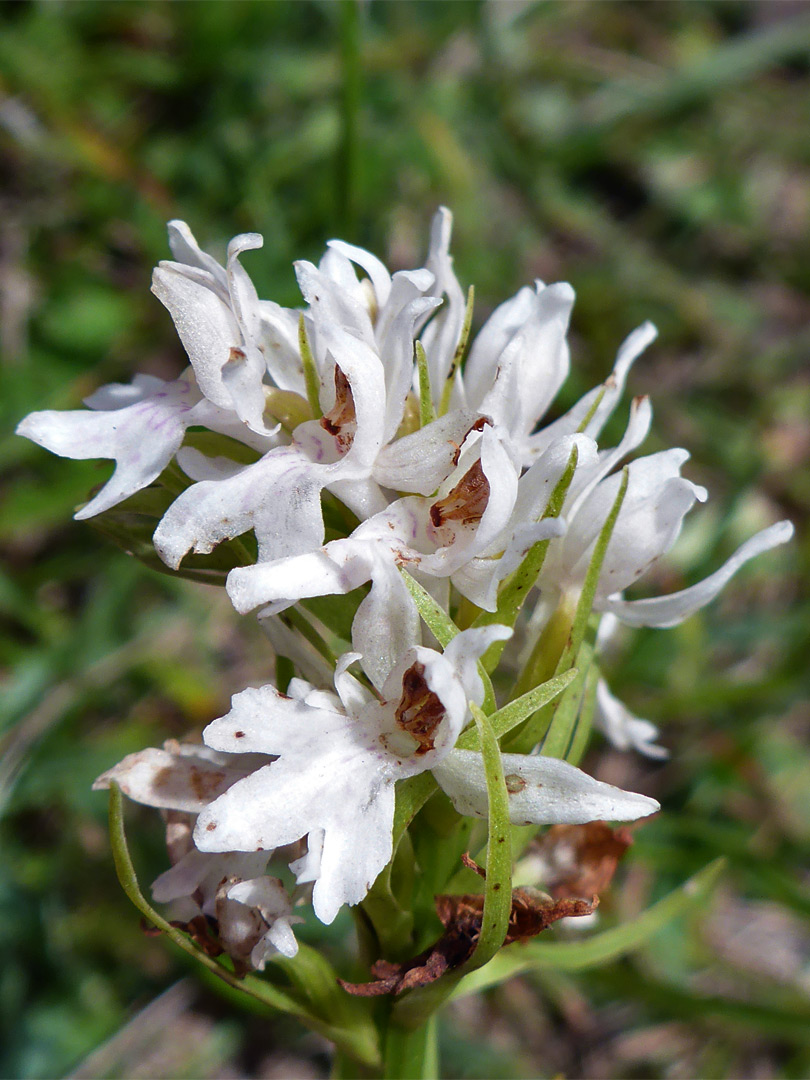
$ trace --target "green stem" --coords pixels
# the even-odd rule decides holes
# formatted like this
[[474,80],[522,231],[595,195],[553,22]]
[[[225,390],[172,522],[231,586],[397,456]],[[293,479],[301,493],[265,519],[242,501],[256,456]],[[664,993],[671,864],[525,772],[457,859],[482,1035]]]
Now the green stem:
[[411,1030],[392,1022],[389,1026],[386,1038],[384,1060],[384,1077],[388,1080],[436,1080],[439,1074],[438,1065],[437,1020],[434,1013],[421,1027]]

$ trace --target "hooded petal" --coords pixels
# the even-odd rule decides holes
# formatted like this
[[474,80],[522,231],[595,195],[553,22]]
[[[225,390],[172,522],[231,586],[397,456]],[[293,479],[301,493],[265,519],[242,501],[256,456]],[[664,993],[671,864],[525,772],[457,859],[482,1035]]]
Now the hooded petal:
[[385,445],[380,451],[373,468],[374,479],[381,485],[394,491],[411,492],[427,496],[433,493],[453,469],[461,446],[474,424],[475,416],[471,411],[454,410],[420,429]]
[[432,220],[426,268],[434,275],[433,293],[437,297],[444,297],[443,305],[421,334],[428,361],[434,404],[438,405],[462,331],[466,307],[465,296],[453,270],[453,259],[449,252],[452,229],[452,213],[445,207],[440,207]]
[[[596,597],[597,604],[637,580],[673,545],[679,534],[685,516],[697,500],[705,498],[705,490],[677,475],[687,456],[685,451],[675,449],[637,459],[628,466],[628,484],[624,500],[602,566]],[[574,583],[584,579],[596,537],[618,493],[622,477],[618,473],[599,484],[569,524],[569,530],[564,542],[566,578]]]
[[537,283],[537,290],[528,318],[509,341],[499,358],[491,389],[487,392],[480,406],[481,412],[490,417],[496,425],[503,425],[515,439],[527,436],[548,408],[568,374],[570,357],[566,336],[575,293],[567,283],[548,286]]

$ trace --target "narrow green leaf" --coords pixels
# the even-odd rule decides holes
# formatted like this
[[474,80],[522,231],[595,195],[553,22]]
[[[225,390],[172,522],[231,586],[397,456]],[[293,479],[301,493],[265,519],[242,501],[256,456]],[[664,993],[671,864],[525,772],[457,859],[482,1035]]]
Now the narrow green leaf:
[[[596,692],[600,674],[598,666],[592,659],[586,673],[576,724],[570,746],[565,756],[567,761],[573,765],[578,766],[588,746],[593,724],[593,720],[596,701]],[[584,644],[580,652],[580,657],[586,648]]]
[[466,303],[464,320],[458,344],[454,353],[442,393],[439,409],[439,415],[442,416],[446,414],[449,408],[454,382],[455,374],[462,360],[468,344],[472,323],[474,303],[474,286],[470,285],[468,290]]
[[295,675],[295,670],[293,662],[287,657],[282,655],[276,654],[275,665],[275,680],[278,691],[282,694],[286,694],[290,682]]
[[[538,709],[552,701],[566,690],[578,675],[578,669],[574,668],[542,684],[495,712],[489,717],[495,736],[499,739],[510,731]],[[470,729],[462,734],[457,743],[458,748],[475,750],[479,748],[478,729]]]
[[569,972],[584,970],[619,958],[643,946],[670,922],[703,900],[716,883],[725,866],[725,860],[721,857],[705,867],[683,885],[655,904],[631,922],[596,934],[584,941],[547,943],[539,940],[507,947],[485,968],[468,976],[455,991],[454,998],[480,992],[526,971],[544,969]]
[[425,427],[436,419],[436,415],[432,398],[429,368],[426,353],[421,341],[416,341],[415,346],[419,385],[420,427]]
[[112,850],[117,875],[124,892],[136,908],[151,922],[184,951],[196,959],[230,985],[247,993],[270,1006],[308,1021],[313,1020],[306,1009],[289,995],[268,983],[249,976],[243,980],[197,948],[189,937],[173,926],[152,908],[141,892],[126,842],[123,815],[123,796],[118,783],[110,782],[109,820]]
[[606,553],[626,494],[629,480],[629,472],[626,466],[622,471],[622,478],[616,498],[610,512],[599,533],[580,595],[569,640],[559,661],[557,673],[573,665],[582,643],[593,606],[594,599]]
[[470,707],[478,729],[487,785],[487,802],[488,834],[483,914],[481,931],[475,951],[463,967],[465,973],[483,966],[500,950],[506,936],[512,903],[511,884],[512,861],[508,795],[503,770],[501,755],[496,737],[488,718],[479,707],[471,703]]
[[323,415],[320,403],[320,380],[306,331],[304,314],[300,313],[298,334],[300,351],[304,373],[307,398],[314,418],[318,419]]
[[330,1040],[360,1061],[372,1066],[380,1062],[376,1032],[368,1014],[337,992],[336,975],[328,961],[308,946],[299,944],[299,954],[293,959],[275,956],[271,962],[283,969],[313,1005],[331,1004],[332,1014],[320,1015],[305,1004],[296,996],[264,979],[251,975],[239,978],[229,969],[197,948],[189,937],[173,926],[151,907],[141,891],[128,848],[124,827],[123,796],[119,785],[112,781],[110,788],[109,819],[112,851],[117,875],[122,888],[134,906],[175,944],[234,989],[242,992],[269,1007],[295,1017]]
[[450,617],[432,596],[404,568],[400,568],[400,572],[421,617],[443,649],[460,632],[458,628]]
[[507,932],[512,902],[511,878],[512,864],[508,795],[504,777],[500,750],[489,720],[480,707],[470,704],[479,733],[486,778],[488,802],[488,835],[484,897],[481,932],[474,952],[462,966],[445,974],[439,981],[406,994],[396,1003],[392,1012],[392,1022],[408,1029],[417,1029],[428,1020],[451,994],[456,986],[468,973],[486,965],[500,950]]
[[[400,568],[400,572],[422,618],[443,649],[460,631],[451,618],[437,602],[404,568]],[[490,678],[481,661],[478,661],[478,671],[483,683],[485,694],[482,708],[488,715],[494,711],[496,704],[494,692]]]
[[[617,496],[597,539],[577,606],[576,613],[570,635],[557,667],[557,673],[564,671],[573,665],[582,649],[605,556],[627,491],[629,472],[625,466]],[[582,686],[589,663],[580,663],[581,675],[578,686],[572,686],[567,694],[556,706],[541,751],[546,756],[562,758],[568,750],[579,711]]]
[[[495,612],[482,612],[471,625],[475,626],[501,624],[512,627],[529,592],[536,582],[545,560],[550,540],[542,540],[533,545],[519,566],[508,578],[499,591],[497,608]],[[574,445],[565,468],[552,492],[541,519],[555,518],[559,517],[576,470],[578,459],[578,449]],[[483,666],[489,673],[495,669],[506,644],[501,641],[492,644],[482,659]]]

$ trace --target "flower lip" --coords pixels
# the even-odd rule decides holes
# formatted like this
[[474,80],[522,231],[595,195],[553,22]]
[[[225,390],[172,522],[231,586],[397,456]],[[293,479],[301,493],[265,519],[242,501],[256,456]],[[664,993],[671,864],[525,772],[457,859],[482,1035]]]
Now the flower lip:
[[429,688],[425,676],[425,666],[417,661],[405,671],[402,680],[402,696],[395,712],[396,722],[400,729],[415,739],[418,745],[414,752],[417,757],[434,749],[434,735],[446,714],[445,708],[437,694]]
[[349,381],[339,366],[334,366],[335,399],[334,406],[320,419],[320,424],[327,432],[335,437],[341,449],[348,450],[353,442],[357,424],[357,417],[353,393]]
[[430,519],[435,528],[439,528],[447,522],[457,522],[462,525],[474,525],[480,522],[489,501],[490,485],[479,459],[464,475],[457,485],[443,498],[430,506]]

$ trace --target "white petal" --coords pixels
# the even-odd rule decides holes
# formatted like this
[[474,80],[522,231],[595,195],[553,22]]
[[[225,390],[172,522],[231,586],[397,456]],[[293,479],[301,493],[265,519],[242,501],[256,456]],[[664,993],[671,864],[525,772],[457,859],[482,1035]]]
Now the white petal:
[[[374,335],[367,307],[358,299],[333,281],[312,264],[302,260],[294,264],[300,291],[310,306],[313,334],[310,339],[317,358],[322,361],[326,349],[321,340],[322,328],[343,328],[353,331],[368,347],[373,347]],[[350,263],[347,262],[356,287],[358,283]],[[332,256],[340,254],[333,251]]]
[[223,753],[258,753],[268,755],[284,754],[294,747],[296,753],[317,753],[319,745],[338,735],[345,728],[345,717],[340,713],[321,708],[315,708],[303,702],[280,693],[274,686],[268,684],[258,689],[249,688],[233,696],[231,711],[224,716],[215,720],[204,729],[203,736],[207,746]]
[[516,295],[496,308],[484,324],[472,343],[464,369],[463,379],[467,403],[471,409],[478,410],[495,379],[498,362],[508,343],[530,316],[536,302],[536,291],[528,287],[522,287]]
[[[637,459],[628,466],[628,484],[624,500],[604,559],[596,596],[598,603],[637,580],[673,545],[680,532],[684,517],[698,499],[705,496],[704,490],[677,475],[687,456],[686,451],[673,449]],[[584,580],[596,538],[615,500],[622,478],[617,474],[601,482],[583,504],[570,526],[564,542],[566,578],[574,584]]]
[[165,514],[154,534],[153,541],[160,557],[171,567],[176,568],[189,550],[207,554],[222,540],[236,537],[253,528],[258,542],[260,559],[271,559],[319,547],[323,540],[323,522],[320,504],[320,492],[327,475],[310,462],[294,447],[274,449],[258,462],[243,467],[230,478],[202,481],[183,492]]
[[349,652],[343,654],[338,658],[334,673],[334,685],[343,710],[349,714],[356,714],[369,704],[376,701],[374,695],[357,679],[347,670],[351,665],[361,659],[361,654],[357,652]]
[[259,619],[259,625],[267,637],[276,655],[288,658],[304,678],[319,684],[328,683],[332,673],[332,668],[311,643],[304,640],[299,633],[286,625],[278,616],[270,615]]
[[383,440],[386,444],[394,437],[401,423],[407,396],[413,382],[414,372],[414,338],[416,325],[431,311],[438,307],[440,300],[430,297],[418,297],[402,308],[380,342],[380,356],[384,358],[387,399]]
[[576,471],[566,502],[565,511],[567,517],[573,521],[579,509],[596,487],[623,459],[643,442],[649,432],[652,420],[652,407],[648,397],[639,397],[632,401],[628,424],[624,434],[618,445],[612,449],[599,454],[597,463],[592,469]]
[[189,411],[199,398],[199,392],[190,380],[180,379],[172,383],[163,383],[156,392],[133,404],[108,411],[46,411],[32,413],[18,425],[17,432],[56,454],[76,459],[109,458],[117,462],[113,475],[98,494],[74,516],[81,521],[110,508],[148,485],[158,477],[181,445],[189,419]]
[[628,372],[633,363],[644,350],[657,337],[657,331],[652,323],[646,322],[631,332],[619,348],[613,371],[604,384],[593,389],[583,396],[570,411],[529,438],[532,456],[542,453],[555,440],[578,431],[587,415],[594,409],[593,415],[588,423],[584,433],[593,438],[597,438],[622,396]]
[[421,336],[428,360],[433,394],[435,403],[439,403],[452,360],[461,335],[466,307],[466,298],[453,270],[453,260],[449,253],[449,248],[452,230],[452,214],[446,207],[440,207],[432,221],[428,256],[426,265],[435,277],[433,292],[435,296],[445,296],[445,301],[440,310],[426,327]]
[[383,263],[375,256],[362,248],[337,240],[328,241],[328,247],[339,252],[365,270],[373,286],[376,295],[378,308],[382,308],[387,302],[391,287],[391,276]]
[[314,754],[299,747],[278,762],[247,777],[199,815],[194,841],[203,850],[246,850],[267,849],[293,842],[313,830],[323,830],[324,838],[320,869],[313,893],[313,904],[319,920],[331,923],[342,904],[354,904],[361,900],[391,856],[394,800],[393,784],[360,749],[335,731],[329,741]]
[[169,245],[175,260],[179,263],[199,268],[209,273],[216,283],[220,286],[223,297],[227,294],[227,278],[225,269],[218,263],[216,259],[201,249],[188,225],[180,220],[173,220],[168,223]]
[[651,722],[634,716],[621,701],[611,693],[604,678],[597,682],[595,721],[612,745],[621,750],[634,749],[651,759],[664,760],[670,755],[666,747],[655,745],[660,732]]
[[415,432],[394,441],[383,447],[374,464],[373,474],[378,483],[394,491],[412,492],[426,496],[432,494],[453,469],[459,449],[475,420],[475,413],[457,410],[447,414]]
[[245,775],[249,768],[241,761],[234,760],[233,765],[228,766],[205,759],[205,747],[200,747],[201,754],[179,754],[156,748],[149,748],[127,756],[117,765],[100,776],[93,784],[93,790],[107,789],[112,781],[117,782],[123,793],[134,801],[155,807],[197,813]]
[[[566,762],[551,757],[503,754],[502,759],[509,795],[510,819],[513,824],[580,824],[596,820],[635,820],[653,813],[661,808],[656,801],[643,795],[629,792],[598,781]],[[485,775],[481,754],[471,751],[455,750],[432,772],[460,814],[486,818],[487,799]]]
[[507,344],[499,358],[491,389],[486,395],[480,406],[481,411],[506,428],[513,437],[526,436],[546,410],[567,376],[569,367],[569,352],[565,336],[574,300],[574,291],[566,283],[543,287],[538,282],[538,290],[528,318]]
[[288,958],[294,957],[298,951],[298,944],[295,938],[289,920],[285,918],[276,918],[265,936],[276,951]]
[[369,543],[349,538],[332,542],[323,549],[302,555],[235,568],[228,576],[227,585],[228,595],[237,611],[244,614],[261,604],[270,604],[269,612],[280,611],[296,600],[314,596],[343,594],[351,591],[370,579],[374,557],[374,548]]
[[463,631],[455,636],[447,645],[443,655],[455,670],[469,699],[480,705],[484,697],[484,689],[478,670],[478,661],[494,642],[507,640],[512,637],[513,632],[511,628],[497,624]]
[[792,538],[794,531],[792,522],[783,521],[761,531],[744,543],[723,566],[701,582],[691,587],[667,596],[627,602],[617,595],[603,602],[602,607],[628,625],[666,628],[677,625],[712,601],[741,566],[751,559],[762,553],[787,542]]
[[312,829],[308,835],[307,840],[307,850],[305,855],[298,859],[290,862],[289,867],[294,875],[298,886],[316,881],[320,873],[324,834],[323,829]]
[[195,281],[174,264],[162,263],[153,272],[152,291],[170,312],[179,336],[191,362],[201,391],[213,403],[223,408],[233,409],[233,397],[222,382],[222,368],[229,358],[231,348],[242,346],[242,336],[229,306],[211,289]]
[[372,588],[358,607],[352,626],[352,643],[362,656],[362,667],[374,686],[381,689],[397,659],[420,641],[420,618],[415,605],[400,573],[389,554],[379,551],[374,553],[371,569]]

